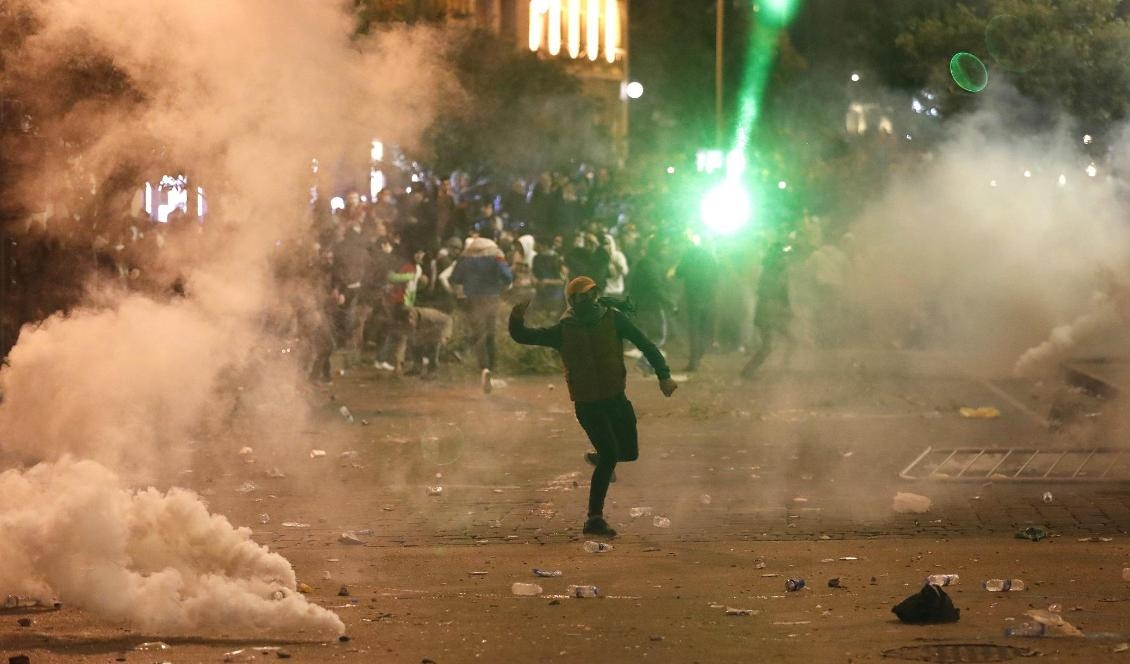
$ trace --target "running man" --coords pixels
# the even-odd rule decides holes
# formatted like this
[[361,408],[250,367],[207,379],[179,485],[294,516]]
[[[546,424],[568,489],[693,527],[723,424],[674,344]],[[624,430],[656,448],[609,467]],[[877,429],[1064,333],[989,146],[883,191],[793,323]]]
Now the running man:
[[578,421],[588,436],[597,453],[585,455],[586,461],[594,465],[590,488],[587,517],[583,529],[584,534],[614,538],[616,532],[605,520],[603,511],[606,495],[617,462],[635,461],[639,456],[635,412],[625,393],[627,372],[623,360],[623,338],[631,341],[646,357],[658,376],[660,390],[669,398],[677,388],[664,358],[655,345],[621,311],[603,306],[598,299],[599,292],[593,279],[581,276],[570,281],[565,290],[568,308],[558,323],[546,328],[530,328],[525,325],[524,316],[529,303],[520,303],[513,308],[509,320],[509,333],[517,343],[555,348],[562,357],[566,381]]

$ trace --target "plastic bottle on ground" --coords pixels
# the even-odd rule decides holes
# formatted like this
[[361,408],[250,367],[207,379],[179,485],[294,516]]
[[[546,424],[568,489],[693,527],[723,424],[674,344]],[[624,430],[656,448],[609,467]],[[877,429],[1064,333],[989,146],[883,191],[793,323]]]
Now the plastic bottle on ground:
[[600,591],[598,587],[594,585],[571,585],[567,587],[567,592],[571,597],[578,598],[593,598],[600,597]]
[[591,553],[598,553],[610,551],[614,548],[612,545],[604,542],[590,541],[586,541],[583,546],[585,551]]
[[1130,582],[1130,567],[1125,567],[1122,571],[1122,577],[1123,581]]
[[925,580],[927,584],[938,586],[947,586],[956,585],[959,581],[959,574],[934,574],[928,576]]
[[540,595],[543,591],[542,587],[536,584],[520,582],[514,582],[511,587],[512,594],[518,596],[535,596]]
[[650,516],[652,513],[652,507],[634,507],[629,509],[629,515],[633,518],[638,518],[644,516]]
[[984,582],[984,589],[990,592],[1015,591],[1022,591],[1026,589],[1026,585],[1024,581],[1020,579],[991,579]]
[[670,528],[671,522],[669,518],[661,516],[655,516],[653,519],[653,526],[660,528]]
[[1038,622],[1025,622],[1015,627],[1011,627],[1004,630],[1005,637],[1037,637],[1044,636],[1046,632],[1046,626]]

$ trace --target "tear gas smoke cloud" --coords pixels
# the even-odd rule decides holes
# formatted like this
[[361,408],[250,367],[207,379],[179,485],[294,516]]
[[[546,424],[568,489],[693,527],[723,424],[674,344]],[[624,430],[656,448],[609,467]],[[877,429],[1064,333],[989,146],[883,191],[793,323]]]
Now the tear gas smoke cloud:
[[[1017,110],[1002,105],[998,97],[970,117],[954,122],[949,138],[934,151],[933,158],[897,174],[881,198],[865,210],[854,227],[849,249],[854,265],[849,274],[848,297],[868,313],[870,337],[897,343],[915,335],[923,342],[949,348],[973,360],[979,368],[1011,369],[1024,350],[1042,343],[1051,329],[1077,319],[1086,325],[1096,317],[1094,292],[1103,288],[1102,271],[1124,272],[1128,268],[1126,210],[1115,182],[1105,177],[1087,177],[1083,169],[1089,161],[1064,127],[1037,133],[1011,124]],[[1061,330],[1053,341],[1028,355],[1020,369],[1032,368],[1034,356],[1066,353],[1080,335]],[[1065,174],[1066,184],[1059,185],[1059,174]]]
[[[242,373],[260,348],[273,342],[262,330],[263,309],[275,294],[267,261],[274,241],[303,227],[311,157],[327,160],[366,149],[373,137],[410,147],[430,120],[433,105],[451,83],[436,65],[435,31],[391,31],[365,43],[350,42],[351,19],[338,3],[203,0],[186,11],[166,11],[145,0],[37,0],[26,4],[40,22],[35,35],[5,58],[6,72],[28,101],[53,97],[51,72],[78,51],[109,56],[142,99],[90,101],[58,117],[37,118],[42,136],[83,138],[82,167],[96,183],[127,162],[177,169],[206,182],[223,197],[223,219],[208,219],[208,252],[174,268],[185,275],[189,297],[163,303],[99,290],[89,305],[25,329],[0,376],[0,453],[39,464],[27,471],[9,470],[0,476],[0,593],[51,596],[156,633],[249,630],[341,632],[341,620],[291,592],[282,600],[271,600],[272,589],[296,587],[288,561],[251,541],[247,529],[237,529],[186,490],[131,490],[186,460],[171,453],[197,430],[215,427],[222,390]],[[253,439],[241,443],[285,447],[276,437],[282,430],[299,431],[305,412],[296,390],[262,389],[252,383],[244,394],[278,397],[266,417],[244,414],[239,433]],[[25,178],[22,189],[31,210],[68,175],[48,169]],[[293,385],[297,371],[273,368],[263,380]],[[137,151],[149,137],[163,147],[162,156],[139,159]],[[286,412],[271,428],[247,425],[260,423]]]
[[[149,633],[231,632],[252,630],[342,632],[345,627],[334,613],[309,603],[295,593],[296,578],[288,561],[251,541],[248,528],[234,528],[223,516],[211,515],[194,493],[177,488],[164,493],[152,488],[134,492],[121,489],[119,479],[101,464],[66,457],[52,464],[40,464],[23,473],[11,469],[0,475],[0,555],[5,562],[0,571],[0,587],[10,593],[45,598],[60,596],[82,606],[97,607],[106,617],[124,620]],[[284,589],[285,598],[272,600],[271,593]]]

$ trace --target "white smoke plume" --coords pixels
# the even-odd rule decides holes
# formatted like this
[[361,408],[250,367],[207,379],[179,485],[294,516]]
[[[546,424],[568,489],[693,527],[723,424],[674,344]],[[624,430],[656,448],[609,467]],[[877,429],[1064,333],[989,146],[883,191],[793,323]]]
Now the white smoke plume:
[[136,491],[122,490],[118,477],[98,463],[64,458],[54,463],[38,465],[25,472],[10,470],[0,474],[0,560],[0,587],[7,593],[47,599],[61,597],[81,606],[96,607],[106,617],[126,621],[147,633],[179,634],[209,632],[342,633],[345,627],[334,613],[305,601],[296,591],[296,577],[288,561],[251,541],[248,528],[234,528],[224,516],[212,515],[194,493],[176,487],[165,493],[152,488]]
[[[172,266],[185,276],[187,298],[161,301],[97,289],[86,305],[24,329],[0,376],[0,457],[32,466],[0,473],[0,593],[52,597],[157,634],[250,631],[340,633],[344,628],[338,617],[295,594],[295,575],[286,560],[251,541],[249,532],[214,514],[189,490],[143,488],[189,460],[174,453],[193,433],[216,428],[235,376],[244,379],[262,348],[275,342],[261,330],[266,307],[276,296],[268,263],[274,241],[303,228],[311,158],[346,161],[375,138],[411,147],[430,120],[436,100],[446,95],[450,82],[437,63],[436,31],[392,31],[358,43],[343,3],[294,0],[202,0],[184,8],[164,8],[145,0],[35,0],[21,3],[37,18],[37,33],[5,57],[7,70],[29,101],[52,96],[50,71],[78,50],[106,55],[143,96],[128,102],[102,99],[77,106],[63,117],[36,118],[45,138],[83,136],[84,152],[75,162],[96,184],[124,163],[138,163],[136,149],[155,137],[174,167],[203,180],[222,198],[223,217],[206,220],[208,241],[190,261]],[[285,431],[297,432],[306,413],[297,391],[250,387],[245,394],[283,395],[270,409],[288,415],[271,427],[259,427],[250,407],[238,433],[254,438],[240,443],[285,448]],[[68,175],[49,167],[23,180],[30,209]],[[293,384],[298,372],[274,369],[267,380]]]

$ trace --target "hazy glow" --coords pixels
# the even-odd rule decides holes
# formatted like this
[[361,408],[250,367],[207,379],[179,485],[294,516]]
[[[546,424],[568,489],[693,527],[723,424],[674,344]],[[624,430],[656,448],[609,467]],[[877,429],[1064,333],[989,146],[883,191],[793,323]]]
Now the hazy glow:
[[619,47],[619,40],[620,24],[619,17],[618,0],[606,0],[605,11],[605,55],[607,62],[614,63],[616,58],[616,53]]
[[588,0],[586,14],[586,54],[589,60],[594,61],[598,58],[599,54],[600,28],[600,0]]
[[581,0],[568,0],[568,23],[567,28],[568,52],[571,58],[577,59],[580,54],[581,21]]
[[705,225],[713,231],[722,234],[731,234],[736,232],[747,224],[751,215],[751,202],[748,194],[736,179],[728,178],[708,192],[702,201],[700,212]]
[[561,9],[561,0],[550,0],[548,14],[548,50],[553,55],[559,55],[562,43]]
[[540,49],[543,37],[544,19],[544,14],[548,6],[548,0],[531,0],[530,5],[530,18],[529,23],[528,46],[531,51],[536,51]]
[[625,94],[632,99],[639,99],[644,94],[644,88],[642,84],[637,81],[631,81],[625,87]]
[[1097,169],[1096,164],[1092,163],[1087,166],[1085,170],[1086,174],[1090,177],[1095,177],[1097,174]]
[[383,161],[383,142],[374,139],[371,143],[371,147],[370,156],[372,161]]
[[861,78],[859,74],[853,72],[850,77],[851,81],[854,82],[859,82]]

